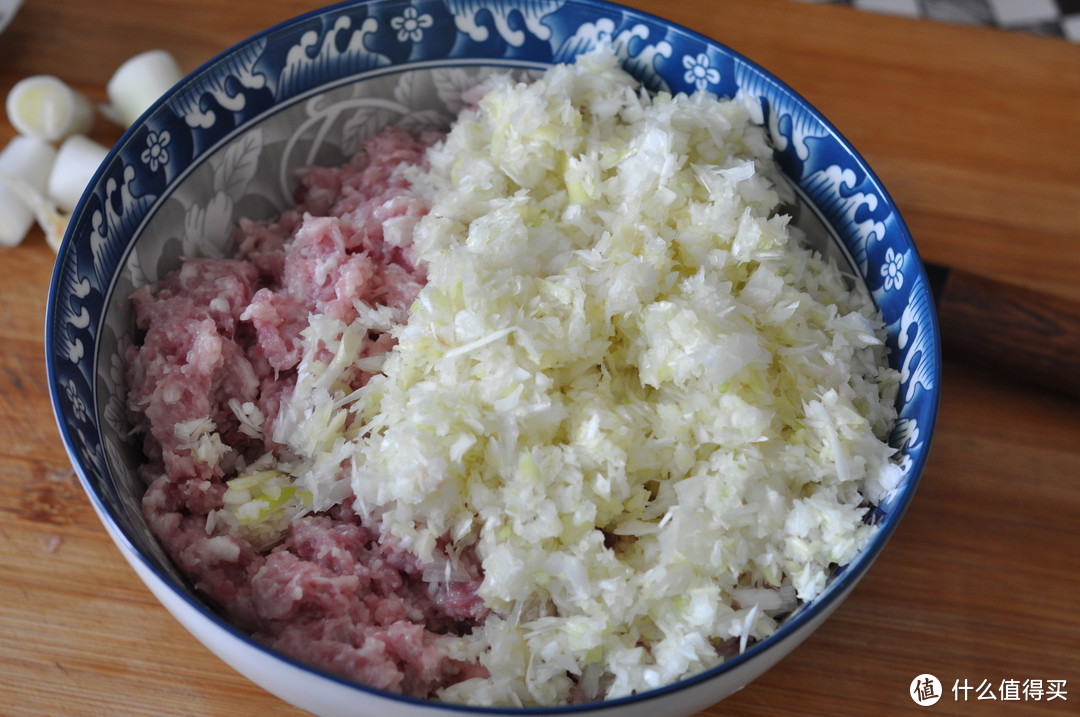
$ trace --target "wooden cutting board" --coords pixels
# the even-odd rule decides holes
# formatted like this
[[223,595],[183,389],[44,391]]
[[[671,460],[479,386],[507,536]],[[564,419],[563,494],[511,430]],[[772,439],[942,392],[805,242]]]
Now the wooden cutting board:
[[[917,496],[897,533],[866,579],[825,625],[780,665],[705,715],[876,715],[933,710],[936,715],[1075,714],[1080,693],[1080,404],[946,355],[943,399],[932,456]],[[789,0],[631,0],[630,4],[676,21],[732,46],[773,71],[817,105],[864,154],[895,198],[925,258],[1078,301],[1080,292],[1080,47],[1061,40],[905,19]],[[42,325],[53,256],[37,231],[20,246],[0,254],[0,715],[160,715],[283,716],[300,714],[225,667],[172,620],[140,583],[113,547],[72,474],[54,426],[45,381]],[[0,95],[25,75],[53,73],[98,102],[113,71],[127,58],[149,48],[167,48],[188,71],[231,44],[316,5],[278,0],[97,0],[28,0],[0,40]],[[922,672],[937,675],[946,694],[933,708],[918,707],[909,696],[910,682]],[[1006,700],[1014,683],[1064,681],[1065,699]],[[101,120],[92,137],[110,145],[120,133]],[[0,144],[14,136],[9,124],[0,120]]]

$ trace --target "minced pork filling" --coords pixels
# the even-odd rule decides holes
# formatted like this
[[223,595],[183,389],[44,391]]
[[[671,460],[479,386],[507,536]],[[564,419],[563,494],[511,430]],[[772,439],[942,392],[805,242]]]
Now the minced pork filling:
[[744,99],[645,93],[618,65],[612,52],[600,49],[524,83],[496,74],[479,86],[447,135],[386,129],[344,167],[301,170],[295,205],[270,222],[241,221],[233,259],[196,259],[131,297],[140,338],[128,353],[129,408],[146,454],[144,516],[178,567],[229,620],[275,650],[367,685],[410,695],[483,705],[558,705],[623,696],[672,682],[713,666],[773,632],[784,615],[822,591],[832,568],[849,562],[875,533],[866,514],[899,480],[886,438],[895,419],[896,372],[888,368],[882,323],[865,291],[801,242],[782,211],[781,182],[764,133]]

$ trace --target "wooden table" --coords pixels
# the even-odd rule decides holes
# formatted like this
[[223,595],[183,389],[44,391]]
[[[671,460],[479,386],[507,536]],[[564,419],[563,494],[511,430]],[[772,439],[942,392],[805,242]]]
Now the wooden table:
[[[821,629],[774,670],[705,715],[874,715],[932,710],[936,715],[1070,714],[1080,706],[1080,404],[946,356],[943,399],[932,456],[917,496],[892,542],[850,598]],[[860,148],[895,197],[925,258],[1080,301],[1080,47],[1061,40],[911,20],[785,0],[630,0],[635,5],[697,29],[756,59],[810,99]],[[42,326],[53,255],[37,231],[18,248],[0,251],[0,694],[0,715],[294,715],[298,712],[233,673],[179,627],[136,578],[112,545],[71,472],[52,419],[45,381]],[[309,9],[306,3],[284,0],[29,0],[0,39],[0,95],[28,74],[53,73],[98,102],[115,67],[137,52],[157,47],[171,51],[186,71],[261,28]],[[1066,680],[1067,699],[1003,702],[1002,681]],[[917,707],[908,686],[919,673],[933,673],[944,683],[945,697],[932,708]],[[952,687],[986,680],[999,700],[956,699]],[[109,145],[120,133],[101,119],[92,136]],[[0,145],[14,134],[7,121],[0,122]]]

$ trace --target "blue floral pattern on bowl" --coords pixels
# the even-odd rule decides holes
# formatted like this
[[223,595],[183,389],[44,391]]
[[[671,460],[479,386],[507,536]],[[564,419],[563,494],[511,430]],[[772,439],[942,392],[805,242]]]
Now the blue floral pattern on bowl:
[[[132,339],[127,298],[132,289],[175,268],[181,256],[214,250],[202,244],[203,236],[225,236],[239,217],[269,218],[289,201],[292,169],[314,162],[337,163],[357,150],[358,140],[393,122],[415,127],[446,125],[461,107],[460,92],[494,69],[530,72],[573,57],[602,43],[613,45],[627,70],[653,91],[743,94],[769,132],[780,162],[797,195],[796,222],[846,261],[883,313],[895,367],[901,371],[900,417],[891,440],[905,477],[874,513],[883,530],[855,564],[870,562],[903,514],[926,460],[938,403],[940,366],[936,321],[929,287],[913,241],[894,204],[865,162],[821,115],[774,76],[741,55],[702,36],[641,12],[594,0],[375,0],[330,6],[260,34],[208,63],[156,104],[128,131],[106,159],[77,209],[57,261],[48,306],[46,345],[50,389],[63,440],[97,508],[140,550],[168,564],[140,517],[136,451],[127,444],[122,355]],[[845,574],[862,571],[849,566],[838,573],[830,590],[840,592]]]

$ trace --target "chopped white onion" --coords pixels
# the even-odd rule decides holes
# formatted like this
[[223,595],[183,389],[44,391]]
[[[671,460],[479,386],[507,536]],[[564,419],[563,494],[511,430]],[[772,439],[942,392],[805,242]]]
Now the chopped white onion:
[[794,609],[797,605],[797,599],[794,588],[789,585],[778,588],[738,588],[732,592],[733,599],[744,607],[754,606],[765,612],[778,612]]

